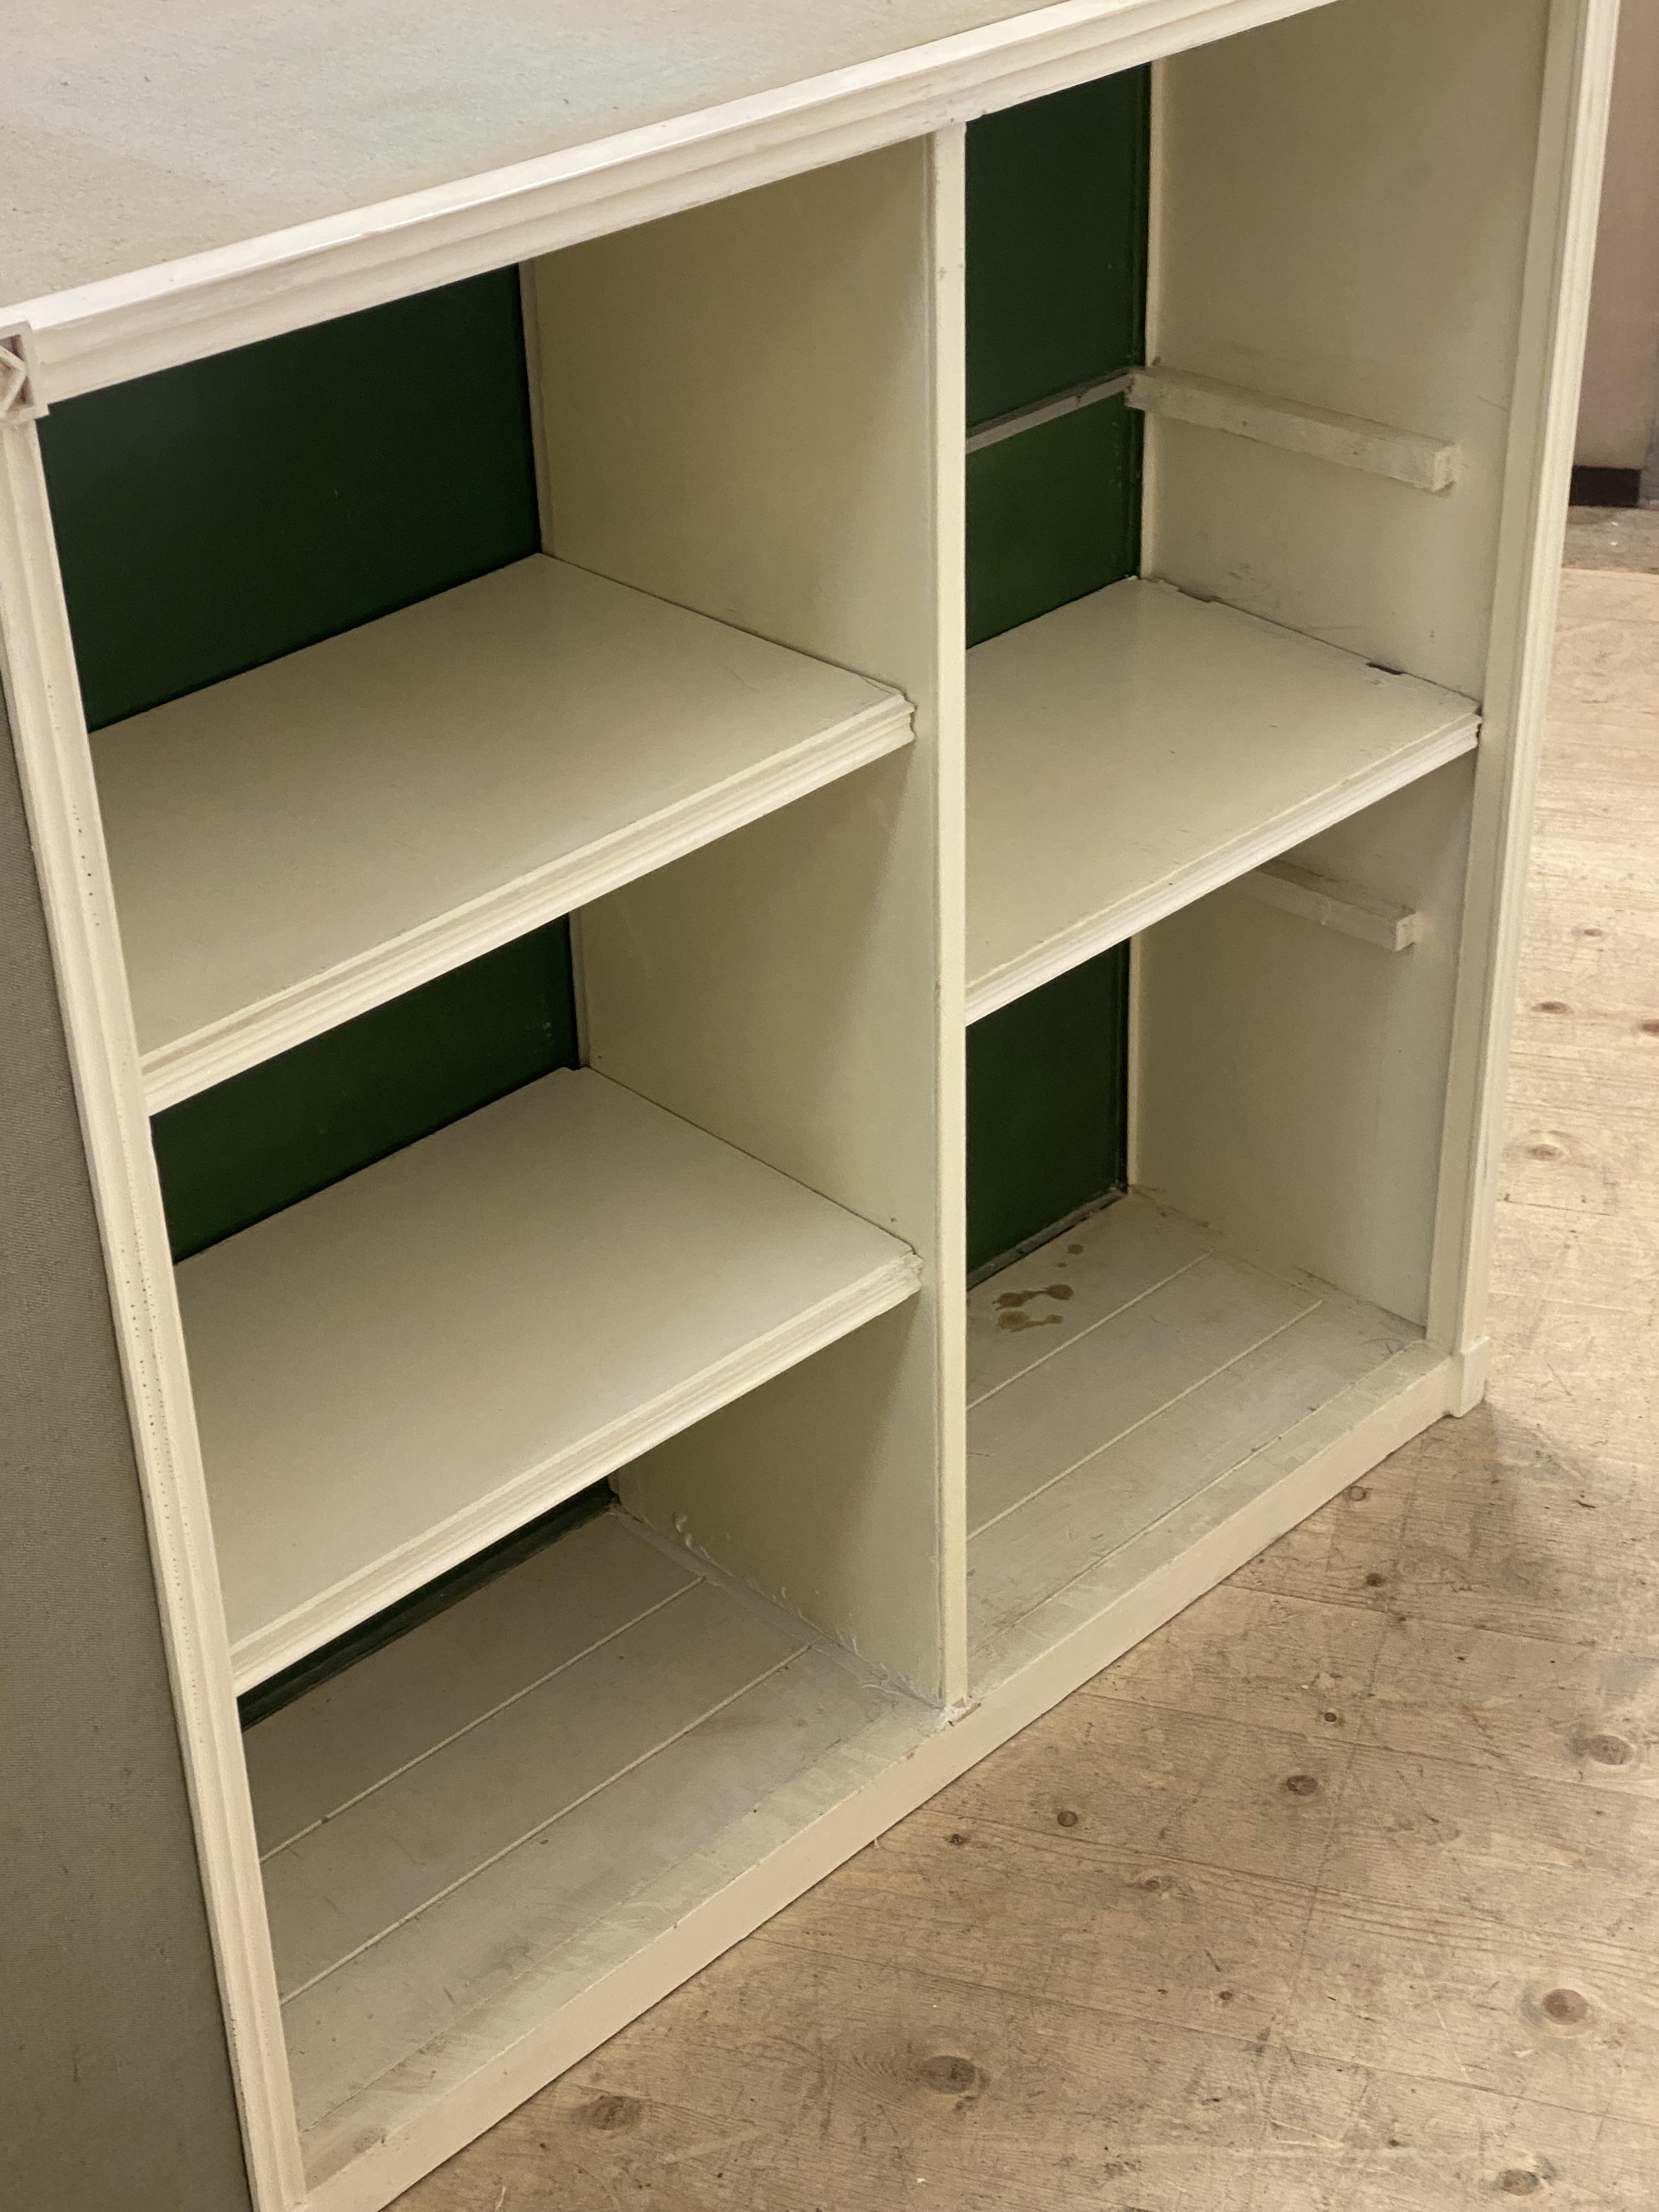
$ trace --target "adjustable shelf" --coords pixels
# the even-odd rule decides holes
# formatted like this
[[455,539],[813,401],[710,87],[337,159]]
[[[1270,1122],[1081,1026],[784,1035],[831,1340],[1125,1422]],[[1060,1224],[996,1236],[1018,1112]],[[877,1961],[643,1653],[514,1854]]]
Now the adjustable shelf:
[[158,1110],[597,896],[909,742],[909,707],[891,690],[559,561],[538,556],[109,728],[94,740],[94,759],[150,1110]]
[[1219,604],[1196,600],[1166,585],[1133,578],[975,647],[968,656],[969,1019],[980,1018],[1475,747],[1480,716],[1473,701]]
[[238,1689],[262,1680],[703,1415],[915,1294],[920,1265],[899,1241],[592,1072],[550,1075],[183,1264],[178,1278]]

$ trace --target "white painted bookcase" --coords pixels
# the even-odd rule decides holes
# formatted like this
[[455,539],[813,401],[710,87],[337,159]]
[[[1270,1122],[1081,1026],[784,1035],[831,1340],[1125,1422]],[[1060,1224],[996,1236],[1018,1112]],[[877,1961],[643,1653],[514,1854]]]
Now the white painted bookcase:
[[[118,29],[42,15],[9,52],[8,106],[58,126],[29,142],[15,302],[0,313],[0,641],[118,1329],[251,2172],[259,2212],[370,2212],[1426,1424],[1475,1403],[1508,1023],[1611,68],[1613,0],[1077,0],[1012,16],[954,0],[866,9],[646,6],[620,46],[602,9],[341,9],[325,55],[273,21],[254,70],[219,11],[140,4]],[[546,553],[87,740],[33,422],[54,401],[493,267],[522,267]],[[1143,574],[963,654],[963,124],[979,113],[1147,61],[1155,64]],[[584,1066],[515,1094],[173,1271],[146,1115],[550,918],[578,910]],[[965,1293],[963,1023],[1133,939],[1131,1195]],[[242,1744],[234,1695],[605,1474],[617,1506],[256,1728]],[[53,65],[63,41],[104,37],[97,161]]]

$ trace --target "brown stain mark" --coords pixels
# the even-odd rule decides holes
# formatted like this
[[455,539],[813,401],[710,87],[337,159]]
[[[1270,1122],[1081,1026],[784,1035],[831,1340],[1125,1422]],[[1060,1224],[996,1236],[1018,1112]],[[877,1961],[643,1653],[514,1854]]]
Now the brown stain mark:
[[999,1317],[998,1325],[1001,1330],[1013,1332],[1053,1325],[1060,1325],[1062,1317],[1058,1315],[1048,1315],[1036,1318],[1016,1310],[1001,1314]]
[[1587,2001],[1580,1992],[1565,1988],[1557,1988],[1547,1993],[1541,2002],[1541,2010],[1549,2020],[1560,2025],[1578,2025],[1588,2017],[1589,2008]]
[[1564,1014],[1571,1012],[1566,1002],[1552,999],[1536,1002],[1534,1011],[1550,1014]]
[[1373,1571],[1367,1573],[1364,1578],[1364,1586],[1372,1589],[1384,1587],[1388,1577],[1382,1571]]
[[969,1839],[967,1834],[962,1832],[951,1832],[947,1839],[950,1845],[957,1848],[966,1847]]
[[1650,1018],[1643,1020],[1638,1025],[1638,1033],[1646,1036],[1659,1036],[1659,1018]]
[[1538,1160],[1547,1160],[1559,1158],[1563,1156],[1561,1147],[1547,1142],[1539,1142],[1527,1147],[1528,1157]]
[[1079,1825],[1079,1815],[1073,1810],[1063,1808],[1056,1812],[1055,1816],[1057,1825],[1065,1829],[1073,1828]]
[[1085,1248],[1081,1243],[1073,1243],[1067,1245],[1067,1252],[1073,1255],[1082,1255]]
[[1303,1797],[1310,1797],[1319,1793],[1320,1786],[1317,1778],[1304,1772],[1297,1772],[1285,1778],[1283,1787],[1288,1793]]
[[1536,2192],[1542,2185],[1539,2174],[1520,2168],[1510,2168],[1504,2171],[1498,2178],[1498,2186],[1502,2192],[1517,2196],[1529,2195]]
[[919,2061],[915,2069],[915,2078],[922,2086],[943,2094],[961,2095],[980,2087],[982,2077],[977,2067],[967,2057],[956,2054],[945,2054]]
[[1603,1732],[1590,1735],[1583,1745],[1583,1753],[1593,1762],[1609,1766],[1620,1766],[1630,1763],[1635,1757],[1634,1748],[1629,1741],[1614,1734]]
[[601,2093],[578,2109],[578,2117],[602,2132],[618,2132],[637,2125],[645,2109],[641,2100],[622,2093]]

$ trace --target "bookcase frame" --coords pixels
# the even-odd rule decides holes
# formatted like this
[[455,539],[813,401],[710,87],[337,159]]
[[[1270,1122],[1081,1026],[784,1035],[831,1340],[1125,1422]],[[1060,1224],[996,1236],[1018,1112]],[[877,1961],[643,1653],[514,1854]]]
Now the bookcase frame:
[[[1303,389],[1286,391],[1270,345],[1194,321],[1170,282],[1185,215],[1160,167],[1225,58],[1220,40],[1364,39],[1384,0],[1079,0],[988,23],[940,0],[908,11],[927,36],[886,54],[639,118],[240,244],[234,231],[148,267],[64,266],[61,283],[0,311],[0,657],[54,957],[126,1382],[209,1917],[258,2212],[370,2212],[1485,1382],[1485,1284],[1528,838],[1616,26],[1616,0],[1458,1],[1395,11],[1407,27],[1390,47],[1402,144],[1437,146],[1457,66],[1508,82],[1498,152],[1515,247],[1488,304],[1510,402],[1487,423],[1485,535],[1449,573],[1474,610],[1445,649],[1422,607],[1395,605],[1410,532],[1397,501],[1456,497],[1419,449],[1475,434],[1466,423],[1384,420],[1378,380],[1304,320]],[[859,1719],[811,1771],[769,1796],[586,1939],[580,1972],[494,2038],[393,2087],[303,2154],[199,1445],[133,1013],[33,420],[56,400],[493,267],[525,266],[544,467],[546,550],[580,567],[902,694],[912,735],[603,895],[580,916],[585,1054],[598,1071],[915,1255],[917,1291],[726,1403],[618,1474],[629,1539],[695,1570],[714,1596],[847,1670]],[[1122,68],[1156,64],[1145,574],[1329,642],[1310,609],[1331,517],[1371,510],[1397,558],[1344,588],[1376,592],[1370,625],[1340,607],[1350,674],[1392,655],[1425,690],[1479,701],[1480,738],[1297,817],[1167,898],[1133,898],[1089,946],[1155,924],[1135,945],[1131,1181],[1153,1193],[1108,1212],[1073,1250],[1107,1272],[1132,1237],[1205,1225],[1202,1261],[1157,1259],[1133,1304],[1192,1265],[1401,1319],[1401,1335],[1299,1419],[1211,1466],[1134,1527],[1055,1565],[994,1649],[970,1644],[969,1346],[1006,1341],[982,1285],[964,1330],[965,756],[972,714],[962,649],[963,126],[975,115]],[[1377,979],[1358,991],[1352,1068],[1418,1057],[1389,1096],[1397,1219],[1367,1228],[1343,1188],[1352,1135],[1318,1147],[1328,1115],[1304,1079],[1272,1076],[1285,1039],[1264,1015],[1291,1003],[1334,1008],[1359,972],[1341,963],[1418,962],[1410,989]],[[1319,924],[1378,905],[1427,925],[1408,952]],[[1240,872],[1295,851],[1300,877],[1242,901]],[[1226,1127],[1218,1066],[1255,1103]],[[1239,552],[1277,528],[1292,550],[1273,563]],[[1062,1321],[1048,1365],[1069,1375],[1079,1339]],[[647,405],[627,378],[629,347],[645,349]]]

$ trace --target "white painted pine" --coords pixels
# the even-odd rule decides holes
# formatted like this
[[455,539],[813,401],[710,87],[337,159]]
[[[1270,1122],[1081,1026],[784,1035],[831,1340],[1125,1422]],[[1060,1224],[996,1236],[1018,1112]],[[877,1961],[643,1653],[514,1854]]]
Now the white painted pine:
[[1382,897],[1363,885],[1329,876],[1289,860],[1279,860],[1238,878],[1233,889],[1244,896],[1391,952],[1407,951],[1423,933],[1424,917],[1413,908]]
[[915,1293],[919,1264],[897,1239],[586,1069],[556,1073],[183,1264],[178,1283],[239,1687],[264,1678],[687,1424]]
[[258,1895],[255,1834],[240,1747],[224,1615],[165,1221],[151,1148],[113,898],[36,423],[0,423],[0,673],[63,1009],[64,1030],[108,1274],[110,1317],[121,1363],[203,1886],[222,2003],[230,2028],[243,2139],[262,2212],[289,2212],[302,2196],[301,2156],[267,1929]]
[[1206,1376],[1221,1370],[1316,1308],[1316,1295],[1213,1252],[1109,1318],[973,1408],[969,1449],[969,1525],[972,1536],[1157,1413]]
[[245,1738],[261,1854],[280,1849],[523,1692],[526,1686],[570,1665],[640,1618],[690,1588],[693,1570],[639,1542],[619,1516],[609,1512],[578,1528],[475,1593],[261,1722]]
[[543,1836],[561,1816],[701,1722],[804,1646],[699,1578],[668,1601],[445,1741],[441,1753],[406,1766],[264,1861],[264,1886],[283,1994],[300,1990],[364,1949],[520,1844]]
[[[752,1863],[753,1845],[734,1845],[733,1831],[793,1832],[811,1809],[823,1810],[935,1725],[924,1707],[872,1684],[707,1580],[681,1572],[636,1526],[615,1511],[576,1531],[375,1656],[372,1692],[311,1696],[249,1733],[249,1767],[267,1845],[264,1871],[299,2097],[313,2174],[373,2112],[406,2096],[416,2077],[428,2095],[462,2080],[495,2037],[511,2045],[515,2012],[535,1990],[550,2012],[605,1966],[623,1961],[671,1906],[628,1907],[653,1882],[689,1900]],[[356,1786],[332,1814],[270,1849],[270,1808],[291,1798],[290,1777],[314,1760]],[[500,1656],[489,1694],[462,1717],[444,1675],[453,1650],[477,1641]],[[395,1707],[400,1757],[388,1758],[385,1723]],[[589,1590],[597,1572],[606,1593],[596,1608]]]
[[1419,489],[1436,494],[1448,489],[1455,478],[1459,455],[1454,442],[1261,392],[1158,365],[1134,373],[1128,380],[1126,399],[1131,408],[1280,447],[1316,459],[1392,478]]
[[955,132],[868,155],[546,258],[535,270],[544,419],[556,551],[587,567],[895,686],[915,705],[915,741],[900,752],[584,908],[580,918],[586,1055],[593,1066],[903,1237],[925,1263],[918,1305],[730,1407],[617,1474],[627,1510],[814,1625],[931,1702],[955,1703],[967,1686],[962,1522],[963,860],[963,143]]
[[909,741],[909,708],[890,688],[539,554],[100,732],[93,750],[150,1108],[155,1111],[525,932]]
[[[969,1346],[976,1400],[969,1414],[970,1613],[976,1681],[997,1672],[1005,1640],[1036,1610],[1332,1401],[1422,1340],[1411,1325],[1293,1271],[1266,1269],[1238,1256],[1194,1224],[1131,1194],[1018,1263],[969,1293]],[[1074,1286],[1051,1346],[1017,1322],[1054,1306],[1054,1289]]]
[[[540,1833],[477,1871],[288,2002],[285,2018],[310,2178],[318,2212],[362,2212],[386,2203],[465,2132],[476,2132],[690,1972],[1134,1642],[1416,1430],[1444,1404],[1447,1368],[1419,1350],[1368,1371],[1106,1557],[1050,1553],[1048,1604],[981,1649],[983,1694],[947,1727],[913,1701],[866,1686],[829,1655],[808,1648],[627,1772],[622,1771]],[[445,1751],[436,1752],[427,1796],[434,1820],[422,1844],[440,1854],[468,1808],[441,1785]],[[715,1623],[674,1598],[653,1619]],[[550,1554],[550,1585],[583,1533]],[[689,1641],[681,1662],[695,1675],[704,1662]],[[1050,1533],[1074,1546],[1075,1526]],[[624,1540],[645,1546],[618,1516]]]
[[1158,583],[1133,578],[974,647],[968,659],[969,1016],[975,1020],[1474,747],[1480,713],[1472,701],[1410,677],[1389,674],[1334,647]]
[[526,0],[459,16],[429,0],[406,8],[372,0],[330,18],[329,68],[319,70],[309,20],[272,4],[242,11],[141,0],[112,24],[83,4],[9,23],[0,105],[16,221],[0,228],[7,319],[33,323],[52,401],[482,271],[942,128],[1318,3],[1316,0],[1073,0],[1011,13],[1005,0],[840,0],[805,12],[732,0],[716,14],[684,0],[651,0],[621,17],[592,0],[562,9],[556,40]]
[[992,1393],[1210,1254],[1215,1244],[1201,1229],[1133,1192],[1112,1202],[1108,1220],[1097,1216],[1054,1237],[977,1287],[967,1298],[967,1357],[969,1410]]

